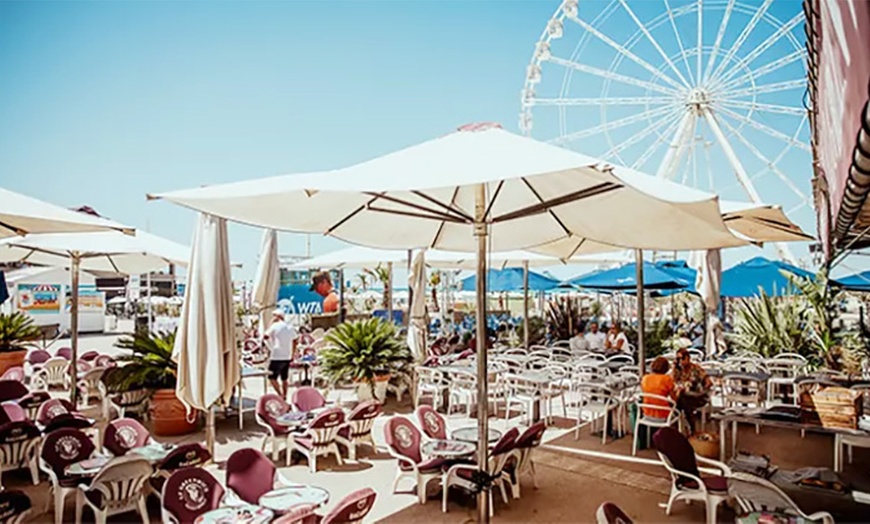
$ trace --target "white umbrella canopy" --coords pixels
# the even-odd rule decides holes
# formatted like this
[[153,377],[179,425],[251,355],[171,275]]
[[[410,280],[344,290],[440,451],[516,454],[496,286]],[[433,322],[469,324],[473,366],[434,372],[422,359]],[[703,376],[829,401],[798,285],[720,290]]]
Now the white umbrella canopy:
[[101,232],[43,234],[8,238],[0,240],[0,262],[25,262],[33,264],[61,267],[71,267],[72,255],[76,254],[80,260],[80,268],[89,271],[100,271],[127,274],[139,274],[151,272],[171,264],[186,266],[190,255],[190,248],[158,236],[141,231],[136,231],[135,235],[128,235],[113,231]]
[[115,230],[130,234],[134,232],[133,228],[102,218],[83,213],[77,212],[2,188],[0,189],[0,238],[41,233],[64,233]]
[[727,201],[719,201],[725,223],[733,232],[753,242],[778,242],[811,241],[815,239],[811,236],[802,231],[800,227],[791,222],[779,206],[759,203],[750,203]]
[[[621,168],[607,166],[600,160],[505,131],[495,126],[467,126],[456,132],[357,165],[332,171],[275,177],[154,195],[191,208],[244,223],[290,231],[327,234],[357,244],[388,249],[429,248],[469,252],[475,250],[475,238],[469,233],[474,223],[475,192],[480,185],[486,186],[486,220],[489,226],[489,249],[494,252],[525,249],[574,236],[620,247],[669,250],[704,249],[747,244],[730,233],[723,223],[715,196]],[[587,251],[572,244],[564,253],[547,253],[564,258]]]
[[172,356],[178,362],[176,395],[189,408],[208,412],[207,437],[209,448],[213,453],[214,435],[214,421],[212,407],[219,399],[228,402],[240,378],[239,357],[236,345],[234,308],[226,223],[224,219],[202,214],[194,236],[184,300]]
[[426,317],[426,287],[427,281],[425,263],[425,250],[420,250],[414,258],[409,277],[409,287],[413,294],[409,310],[409,321],[407,337],[408,345],[416,361],[420,362],[425,358],[427,350],[426,337],[427,328]]
[[393,250],[379,249],[360,246],[351,246],[297,262],[291,265],[290,269],[308,269],[312,268],[327,269],[360,269],[383,263],[399,263],[408,261],[408,250]]
[[280,284],[280,265],[279,261],[277,232],[271,228],[264,231],[253,292],[252,301],[259,308],[260,328],[262,334],[267,327],[269,309],[276,305]]

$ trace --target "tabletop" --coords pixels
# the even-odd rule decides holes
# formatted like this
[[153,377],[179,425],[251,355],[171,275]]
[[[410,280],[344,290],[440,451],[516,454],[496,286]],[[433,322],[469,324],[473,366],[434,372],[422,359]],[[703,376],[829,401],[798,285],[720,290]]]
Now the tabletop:
[[422,450],[423,454],[431,457],[448,458],[456,458],[465,456],[475,452],[476,447],[473,443],[456,440],[434,440],[422,444]]
[[[469,427],[461,428],[454,431],[451,436],[455,440],[474,443],[478,442],[478,428],[471,426]],[[488,428],[488,442],[490,443],[497,442],[503,435],[501,431],[493,428]]]
[[281,426],[288,427],[299,427],[305,425],[312,419],[312,412],[294,411],[290,411],[275,418],[275,423]]
[[711,419],[723,422],[733,422],[751,424],[757,424],[763,426],[776,427],[790,429],[797,429],[819,433],[864,436],[870,437],[870,432],[857,429],[826,427],[816,424],[811,424],[793,421],[769,418],[762,417],[760,410],[756,409],[748,412],[724,411],[712,414]]
[[252,505],[244,505],[233,507],[221,507],[199,516],[195,521],[196,524],[265,524],[271,521],[274,516],[274,512],[268,509]]
[[143,457],[153,464],[157,463],[165,459],[176,446],[170,443],[162,443],[154,442],[145,446],[130,449],[127,454],[134,454]]
[[106,465],[113,457],[100,455],[68,465],[65,469],[66,474],[72,476],[90,476],[94,475],[100,471],[102,467]]
[[303,504],[308,504],[319,507],[328,502],[329,498],[329,492],[322,488],[314,486],[299,485],[279,488],[266,493],[259,498],[259,505],[276,513],[283,513],[296,506]]

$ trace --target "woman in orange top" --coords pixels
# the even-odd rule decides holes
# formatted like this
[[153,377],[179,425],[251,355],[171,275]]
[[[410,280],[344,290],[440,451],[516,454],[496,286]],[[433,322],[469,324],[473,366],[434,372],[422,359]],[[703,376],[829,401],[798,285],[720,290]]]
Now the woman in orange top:
[[[676,392],[676,385],[673,379],[668,373],[670,366],[668,360],[663,357],[657,357],[649,367],[652,372],[643,377],[641,383],[641,388],[642,392],[669,398],[675,398]],[[657,418],[666,418],[669,411],[647,407],[643,407],[643,411],[645,416]],[[659,405],[667,407],[669,405],[663,400],[645,396],[643,399],[643,404]]]

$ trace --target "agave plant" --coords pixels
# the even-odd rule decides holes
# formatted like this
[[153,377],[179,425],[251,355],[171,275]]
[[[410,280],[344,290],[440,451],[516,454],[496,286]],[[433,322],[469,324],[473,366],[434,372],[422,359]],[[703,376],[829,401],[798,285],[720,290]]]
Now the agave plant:
[[104,375],[104,382],[109,391],[121,391],[144,388],[153,389],[175,389],[177,381],[177,365],[171,358],[175,340],[175,331],[157,333],[137,332],[131,335],[120,338],[114,345],[119,348],[128,350],[130,354],[122,355],[116,359],[127,364],[113,369]]
[[739,351],[746,351],[758,353],[766,357],[771,357],[782,352],[796,352],[811,358],[813,353],[809,343],[807,308],[795,300],[774,298],[763,293],[757,297],[741,299],[734,310],[734,328],[732,333],[726,335],[733,348]]
[[564,296],[549,301],[546,306],[547,318],[547,330],[552,340],[569,340],[582,322],[578,298]]
[[369,383],[373,388],[375,377],[390,374],[401,374],[412,360],[412,356],[404,341],[400,339],[393,324],[379,319],[374,318],[342,323],[330,330],[325,336],[326,346],[318,352],[318,361],[321,372],[332,384],[347,380]]
[[[675,335],[673,328],[670,322],[666,320],[654,320],[645,324],[644,343],[645,359],[653,358],[661,355],[670,349]],[[629,342],[637,348],[638,342],[637,329],[633,324],[625,327],[624,331]]]
[[[546,342],[547,326],[545,322],[541,317],[535,316],[530,316],[528,324],[529,324],[529,345],[536,345],[543,344]],[[524,323],[520,323],[517,329],[517,335],[520,342],[524,341],[524,331],[525,327]]]
[[11,352],[24,351],[34,346],[36,342],[41,336],[41,330],[33,322],[32,318],[19,312],[15,312],[10,314],[0,314],[0,352],[4,353]]

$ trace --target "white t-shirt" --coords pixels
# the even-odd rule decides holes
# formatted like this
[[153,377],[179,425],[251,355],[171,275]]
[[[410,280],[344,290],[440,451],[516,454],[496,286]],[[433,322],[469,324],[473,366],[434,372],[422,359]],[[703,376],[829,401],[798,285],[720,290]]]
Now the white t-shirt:
[[294,327],[284,322],[276,322],[271,325],[266,333],[271,347],[271,360],[288,361],[292,358],[293,341],[297,338],[297,332]]
[[[620,332],[615,335],[608,333],[607,336],[607,340],[609,343],[610,348],[624,352],[630,352],[629,343],[627,337],[624,332]],[[622,343],[621,347],[618,348],[620,340]]]
[[594,333],[590,331],[585,334],[584,337],[590,350],[603,350],[605,342],[606,335],[601,331]]
[[570,349],[573,351],[584,351],[588,349],[588,345],[585,338],[582,334],[580,335],[576,335],[569,340]]

